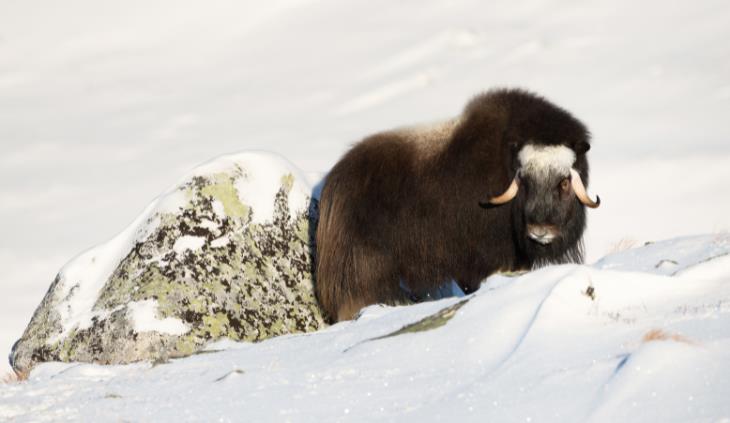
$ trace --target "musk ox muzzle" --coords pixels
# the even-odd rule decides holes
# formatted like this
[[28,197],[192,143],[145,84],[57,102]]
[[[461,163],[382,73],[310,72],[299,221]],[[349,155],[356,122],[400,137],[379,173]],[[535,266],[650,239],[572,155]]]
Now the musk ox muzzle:
[[550,244],[555,238],[559,236],[560,232],[556,225],[549,225],[527,224],[527,232],[529,237],[539,243],[545,245]]

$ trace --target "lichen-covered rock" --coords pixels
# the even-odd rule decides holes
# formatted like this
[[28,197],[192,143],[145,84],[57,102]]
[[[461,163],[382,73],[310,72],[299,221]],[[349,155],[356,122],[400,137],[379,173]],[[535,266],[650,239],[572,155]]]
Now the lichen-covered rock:
[[316,218],[316,200],[310,199],[311,187],[299,171],[281,157],[262,153],[246,153],[218,159],[195,170],[178,185],[151,204],[131,226],[111,241],[84,253],[67,264],[58,274],[23,335],[11,352],[11,365],[18,371],[28,371],[35,363],[47,361],[79,361],[111,364],[185,356],[201,349],[207,342],[225,337],[235,340],[255,341],[283,334],[311,331],[324,327],[325,323],[315,298],[312,279],[313,223]]

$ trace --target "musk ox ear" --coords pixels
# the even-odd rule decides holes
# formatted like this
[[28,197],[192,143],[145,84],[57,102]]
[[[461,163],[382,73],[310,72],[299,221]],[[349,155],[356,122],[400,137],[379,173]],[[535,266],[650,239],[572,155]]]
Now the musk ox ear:
[[589,151],[591,146],[588,142],[584,141],[581,141],[576,144],[575,148],[575,152],[579,155],[584,154]]

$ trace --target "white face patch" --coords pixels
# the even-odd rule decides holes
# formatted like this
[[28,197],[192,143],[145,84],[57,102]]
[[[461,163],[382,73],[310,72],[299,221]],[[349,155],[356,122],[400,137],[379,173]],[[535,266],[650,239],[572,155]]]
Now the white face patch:
[[522,172],[529,174],[539,179],[545,178],[552,172],[564,175],[568,175],[575,162],[576,157],[574,151],[567,147],[562,145],[554,146],[544,146],[528,144],[521,149],[518,154],[518,158],[521,166]]

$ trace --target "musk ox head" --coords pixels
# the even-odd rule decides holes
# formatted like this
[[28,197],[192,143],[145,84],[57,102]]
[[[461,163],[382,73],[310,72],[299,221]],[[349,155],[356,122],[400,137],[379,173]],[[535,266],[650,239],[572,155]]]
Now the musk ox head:
[[516,238],[521,250],[536,261],[538,265],[544,262],[576,262],[582,259],[582,248],[581,239],[585,226],[585,213],[584,206],[595,208],[600,205],[600,197],[593,201],[587,193],[581,173],[587,173],[587,163],[584,156],[590,145],[586,142],[577,143],[577,148],[562,144],[554,145],[528,142],[521,145],[516,153],[514,176],[507,190],[500,195],[490,198],[489,203],[493,205],[511,204]]
[[585,125],[565,110],[539,96],[520,90],[497,90],[477,99],[468,110],[482,111],[482,116],[494,116],[491,127],[495,129],[492,136],[500,147],[490,153],[494,158],[494,179],[488,182],[489,194],[487,204],[510,209],[512,225],[513,239],[521,256],[534,267],[554,263],[581,262],[583,253],[582,237],[586,224],[586,207],[592,208],[599,207],[600,199],[592,200],[587,193],[588,171],[587,153],[590,148],[590,134]]

